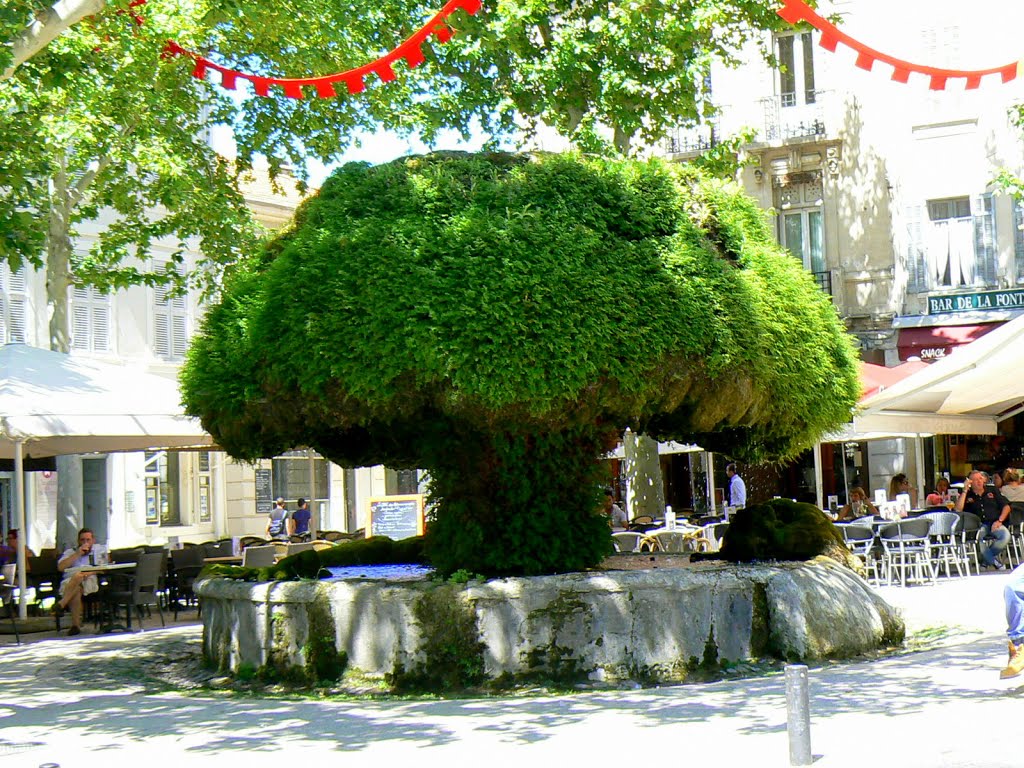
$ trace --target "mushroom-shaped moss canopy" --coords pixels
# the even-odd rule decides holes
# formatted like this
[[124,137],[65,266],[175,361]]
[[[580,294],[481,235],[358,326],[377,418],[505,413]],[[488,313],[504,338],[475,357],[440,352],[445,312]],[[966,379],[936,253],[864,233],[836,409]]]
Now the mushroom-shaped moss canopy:
[[239,458],[257,458],[308,444],[340,463],[430,467],[442,437],[459,430],[489,433],[544,433],[597,426],[689,441],[748,460],[784,459],[807,447],[822,433],[847,421],[859,393],[855,354],[830,301],[796,259],[774,243],[764,212],[735,187],[662,162],[611,161],[573,156],[437,153],[379,165],[349,164],[336,171],[260,258],[231,277],[191,348],[182,376],[185,403],[223,447]]
[[308,445],[341,464],[424,468],[430,470],[433,510],[426,541],[428,558],[444,574],[462,568],[489,575],[547,573],[593,567],[611,548],[608,523],[600,514],[601,456],[626,426],[639,433],[693,442],[750,461],[786,458],[811,444],[821,433],[847,421],[859,391],[853,350],[831,304],[799,262],[773,242],[763,213],[736,188],[660,162],[638,163],[565,156],[443,154],[402,159],[376,168],[353,163],[338,170],[299,212],[293,227],[227,280],[221,302],[210,309],[181,374],[186,405],[227,451],[249,460]]

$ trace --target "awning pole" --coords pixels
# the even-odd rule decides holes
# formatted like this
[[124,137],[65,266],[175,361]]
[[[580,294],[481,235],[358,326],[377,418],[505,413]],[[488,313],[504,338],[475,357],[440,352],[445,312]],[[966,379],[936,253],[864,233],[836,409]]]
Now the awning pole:
[[925,507],[927,488],[925,484],[924,465],[923,438],[919,435],[914,439],[916,471],[917,501],[917,507]]
[[14,455],[14,500],[18,532],[17,565],[17,579],[19,591],[19,617],[22,621],[27,618],[26,540],[27,534],[25,526],[25,504],[23,458],[23,440],[16,440]]
[[825,509],[824,503],[823,478],[823,465],[821,453],[822,445],[819,441],[813,448],[814,466],[816,489],[816,498],[817,506],[821,509]]

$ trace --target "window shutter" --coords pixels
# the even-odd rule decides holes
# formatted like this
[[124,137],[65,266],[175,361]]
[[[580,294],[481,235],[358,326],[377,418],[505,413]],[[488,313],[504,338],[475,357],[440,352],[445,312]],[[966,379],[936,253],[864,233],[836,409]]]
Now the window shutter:
[[90,347],[89,340],[89,323],[90,307],[88,301],[88,292],[80,287],[76,287],[73,292],[72,307],[72,349],[89,351]]
[[187,350],[188,339],[186,325],[186,319],[184,315],[175,314],[171,319],[172,324],[171,329],[171,347],[172,355],[175,359],[184,357]]
[[97,297],[92,309],[92,338],[94,351],[110,351],[110,305],[109,296],[102,295]]
[[[188,304],[186,296],[176,296],[169,298],[170,289],[166,286],[154,286],[154,337],[153,350],[156,355],[166,360],[177,360],[183,357],[187,349],[188,340],[187,329],[187,312]],[[158,271],[165,269],[166,264],[156,263],[153,270]]]
[[27,329],[27,283],[24,267],[12,273],[6,264],[0,264],[0,343],[9,342],[25,342]]
[[907,234],[906,267],[908,271],[908,293],[914,293],[928,291],[927,265],[923,232],[924,207],[919,204],[906,206]]
[[158,310],[154,318],[154,352],[158,357],[166,359],[170,357],[171,352],[169,340],[169,320],[167,312]]
[[973,221],[975,254],[976,263],[975,272],[975,281],[987,286],[995,286],[997,282],[997,275],[998,269],[995,242],[995,226],[992,194],[971,196],[971,213]]
[[1016,274],[1017,282],[1024,282],[1024,202],[1017,200],[1014,206],[1014,248],[1016,267]]

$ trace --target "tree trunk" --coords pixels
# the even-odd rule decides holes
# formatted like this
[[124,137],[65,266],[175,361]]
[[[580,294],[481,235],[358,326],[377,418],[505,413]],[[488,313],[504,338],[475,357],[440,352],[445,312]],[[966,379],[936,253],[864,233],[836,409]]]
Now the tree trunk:
[[42,50],[64,31],[87,16],[94,15],[105,7],[107,0],[59,0],[49,8],[39,13],[36,18],[12,44],[12,64],[0,74],[0,82],[10,78],[21,64]]
[[631,519],[640,516],[661,517],[665,507],[664,487],[657,441],[645,435],[639,435],[631,431],[624,437],[624,470],[627,488],[626,495],[627,510]]
[[67,353],[71,349],[68,295],[71,284],[70,264],[72,245],[70,234],[71,200],[63,158],[59,159],[57,172],[54,176],[50,193],[47,241],[47,302],[51,311],[49,322],[49,342],[51,350]]
[[600,460],[606,441],[600,429],[588,429],[554,433],[485,434],[478,432],[451,435],[429,468],[434,516],[428,527],[427,550],[432,564],[444,575],[460,570],[488,576],[511,575],[534,575],[582,570],[596,566],[612,551],[609,522],[601,509],[602,484],[608,481],[608,464]]

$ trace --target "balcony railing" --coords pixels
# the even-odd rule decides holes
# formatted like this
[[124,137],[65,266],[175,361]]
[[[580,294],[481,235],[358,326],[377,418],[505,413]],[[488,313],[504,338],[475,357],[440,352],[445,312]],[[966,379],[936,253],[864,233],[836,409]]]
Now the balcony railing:
[[815,91],[808,94],[809,103],[799,104],[793,103],[792,95],[787,95],[786,99],[779,97],[771,97],[760,100],[764,119],[763,129],[759,138],[763,141],[780,141],[797,138],[818,137],[826,135],[825,109],[829,101],[829,92]]
[[832,295],[832,276],[830,271],[816,271],[811,273],[822,290],[831,297]]
[[706,152],[717,145],[720,133],[717,121],[695,126],[675,129],[665,140],[665,150],[671,154],[682,154]]

